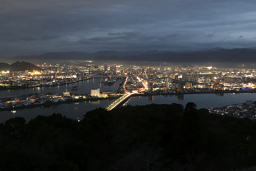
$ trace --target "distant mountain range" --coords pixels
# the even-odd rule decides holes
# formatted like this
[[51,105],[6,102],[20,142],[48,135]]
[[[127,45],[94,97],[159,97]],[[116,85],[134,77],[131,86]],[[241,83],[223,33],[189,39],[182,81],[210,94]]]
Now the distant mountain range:
[[137,52],[131,51],[127,52],[121,51],[123,52],[117,51],[101,51],[93,53],[79,52],[58,52],[46,53],[41,55],[17,57],[14,59],[23,60],[33,59],[44,60],[91,60],[106,61],[110,60],[121,61],[150,61],[173,62],[193,62],[191,63],[201,62],[256,62],[256,49],[216,49],[214,50],[203,51],[183,52],[161,51],[142,51],[144,52],[136,51]]
[[30,70],[28,71],[36,70],[40,70],[40,68],[31,63],[25,62],[24,61],[20,62],[18,62],[20,61],[16,62],[12,64],[9,65],[8,63],[0,63],[0,70],[4,70],[17,71],[23,71]]

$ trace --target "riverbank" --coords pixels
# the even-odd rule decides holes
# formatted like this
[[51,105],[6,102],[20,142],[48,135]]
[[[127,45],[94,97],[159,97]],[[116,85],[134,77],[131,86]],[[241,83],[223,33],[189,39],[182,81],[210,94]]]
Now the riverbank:
[[[173,95],[169,95],[147,96],[135,96],[129,99],[124,105],[133,106],[137,106],[155,104],[171,104],[173,103],[185,105],[190,102],[195,102],[198,108],[203,108],[208,109],[210,108],[221,107],[234,104],[240,104],[245,102],[249,100],[252,101],[256,101],[256,93],[244,93],[236,94],[231,93],[227,94],[218,95],[214,94],[195,94]],[[56,105],[55,104],[45,107],[43,105],[30,108],[15,109],[16,113],[15,114],[10,111],[0,111],[0,123],[14,117],[24,117],[28,121],[38,116],[38,115],[47,116],[53,113],[60,113],[69,118],[74,119],[81,118],[89,111],[93,110],[97,108],[105,108],[111,104],[115,99],[105,99],[107,100],[101,99],[103,100],[91,101],[83,101],[67,103],[63,103]]]
[[[31,108],[41,106],[47,107],[48,106],[63,104],[68,103],[73,103],[77,102],[88,101],[109,100],[113,100],[121,96],[120,93],[119,95],[107,97],[108,98],[91,97],[88,95],[75,95],[68,97],[61,96],[55,95],[47,95],[40,98],[35,99],[31,100],[17,100],[11,101],[13,100],[8,100],[4,103],[0,103],[0,111],[6,111],[17,110],[27,108]],[[213,92],[212,91],[208,92],[194,92],[174,93],[153,93],[135,94],[130,97],[137,97],[166,96],[176,96],[180,98],[185,95],[200,94],[214,94],[218,95],[231,94],[241,94],[252,93],[256,93],[256,91],[217,91]]]
[[197,90],[199,91],[194,91],[178,92],[180,93],[176,92],[163,92],[165,91],[161,92],[147,92],[142,95],[146,96],[150,96],[154,95],[152,96],[161,95],[177,95],[194,94],[215,94],[219,95],[233,93],[238,93],[236,94],[243,93],[256,93],[256,90]]
[[0,103],[0,112],[3,111],[14,111],[23,109],[28,108],[34,108],[42,106],[45,107],[54,106],[52,105],[69,104],[79,102],[84,102],[104,100],[113,100],[119,97],[119,96],[114,97],[114,96],[109,97],[105,98],[93,97],[82,95],[75,95],[73,96],[68,97],[60,96],[47,96],[47,98],[36,99],[30,100],[25,100],[18,102],[16,101],[12,102],[12,101],[5,103]]

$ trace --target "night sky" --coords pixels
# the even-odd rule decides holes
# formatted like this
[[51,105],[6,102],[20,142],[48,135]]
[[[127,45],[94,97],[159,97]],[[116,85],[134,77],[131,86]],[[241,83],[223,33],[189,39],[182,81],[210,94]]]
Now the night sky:
[[124,0],[35,0],[0,0],[0,55],[12,56],[15,55],[28,55],[49,52],[73,51],[96,52],[94,51],[109,50],[126,51],[133,50],[159,50],[178,51],[205,50],[217,48],[254,48],[256,41],[256,0]]

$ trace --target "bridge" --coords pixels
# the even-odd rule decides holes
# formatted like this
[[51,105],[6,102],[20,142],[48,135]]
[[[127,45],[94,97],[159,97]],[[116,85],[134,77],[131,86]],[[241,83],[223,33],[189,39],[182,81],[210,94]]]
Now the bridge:
[[[108,111],[110,111],[117,107],[124,102],[129,99],[132,95],[136,94],[140,94],[138,90],[136,90],[131,93],[126,90],[126,85],[128,80],[128,76],[127,76],[125,81],[123,85],[124,93],[126,93],[112,103],[105,109]],[[144,80],[137,76],[138,81],[141,82],[144,88],[141,90],[144,91],[148,90],[148,85],[147,81]]]
[[106,109],[107,111],[111,111],[112,110],[124,102],[128,99],[133,95],[137,93],[125,93],[124,95],[119,98],[109,105]]

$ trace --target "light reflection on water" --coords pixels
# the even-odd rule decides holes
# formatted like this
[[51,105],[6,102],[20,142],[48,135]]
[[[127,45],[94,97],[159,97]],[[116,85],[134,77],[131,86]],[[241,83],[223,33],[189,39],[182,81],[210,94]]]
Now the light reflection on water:
[[101,103],[91,103],[87,102],[73,103],[61,104],[48,107],[40,107],[30,108],[18,110],[17,109],[16,114],[14,114],[10,111],[4,111],[0,112],[0,122],[3,122],[11,118],[16,117],[23,117],[27,120],[29,120],[39,115],[47,116],[52,114],[55,113],[60,113],[69,118],[75,119],[79,118],[83,118],[83,117],[87,112],[97,108],[104,107],[105,107],[111,102],[108,100],[103,100],[99,102]]

